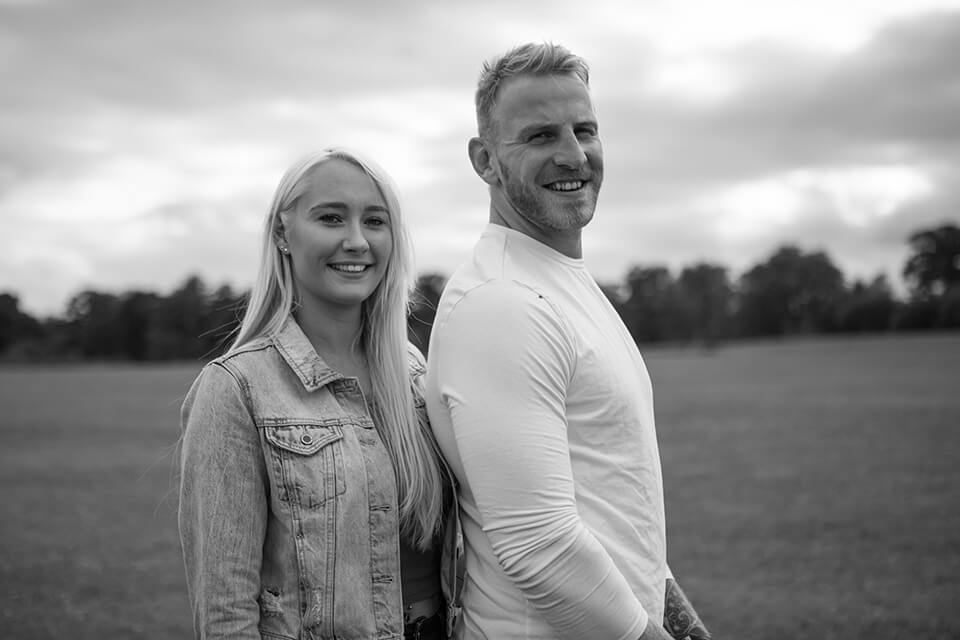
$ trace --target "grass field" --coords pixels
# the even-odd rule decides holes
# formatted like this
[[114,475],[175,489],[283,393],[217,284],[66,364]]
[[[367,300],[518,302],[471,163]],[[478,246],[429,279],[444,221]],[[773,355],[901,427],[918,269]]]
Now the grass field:
[[[644,349],[654,383],[667,498],[668,537],[671,566],[717,639],[960,637],[960,334],[759,343],[728,346],[714,351]],[[185,638],[191,635],[177,535],[171,449],[178,436],[178,406],[198,366],[0,367],[0,586],[0,638]]]

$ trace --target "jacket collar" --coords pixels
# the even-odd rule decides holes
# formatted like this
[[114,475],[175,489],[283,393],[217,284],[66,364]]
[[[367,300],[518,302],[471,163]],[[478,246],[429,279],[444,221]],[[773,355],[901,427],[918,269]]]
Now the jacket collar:
[[298,377],[307,390],[313,391],[343,376],[329,367],[316,351],[296,321],[291,314],[287,319],[280,331],[273,336],[273,342],[281,355],[288,365]]

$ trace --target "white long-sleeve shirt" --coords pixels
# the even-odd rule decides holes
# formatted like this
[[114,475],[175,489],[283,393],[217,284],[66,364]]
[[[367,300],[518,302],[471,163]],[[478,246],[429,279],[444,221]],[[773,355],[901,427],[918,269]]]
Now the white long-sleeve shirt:
[[649,620],[662,621],[667,570],[662,482],[650,382],[645,365],[628,331],[581,261],[569,258],[519,232],[490,224],[478,242],[472,260],[455,271],[441,298],[431,337],[426,388],[427,408],[438,443],[459,479],[466,552],[466,577],[463,595],[464,617],[458,637],[502,639],[592,638],[636,640]]

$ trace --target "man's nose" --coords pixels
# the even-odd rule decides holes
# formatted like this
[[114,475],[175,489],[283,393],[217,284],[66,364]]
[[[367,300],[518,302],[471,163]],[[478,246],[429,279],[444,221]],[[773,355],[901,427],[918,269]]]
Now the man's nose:
[[586,154],[580,141],[573,131],[566,131],[561,136],[558,142],[558,146],[554,155],[554,162],[559,166],[576,169],[580,169],[586,161]]

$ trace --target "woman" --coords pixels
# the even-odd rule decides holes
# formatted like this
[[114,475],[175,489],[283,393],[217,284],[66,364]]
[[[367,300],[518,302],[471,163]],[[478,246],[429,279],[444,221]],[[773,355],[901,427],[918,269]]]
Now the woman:
[[184,401],[179,523],[196,633],[200,638],[443,638],[439,535],[445,515],[452,519],[444,546],[446,589],[455,588],[458,526],[449,475],[427,426],[420,388],[423,358],[407,341],[405,320],[412,279],[412,253],[395,188],[382,169],[344,149],[329,149],[306,157],[289,169],[280,182],[267,219],[259,274],[236,338],[227,354],[206,365]]

